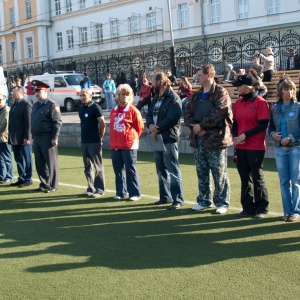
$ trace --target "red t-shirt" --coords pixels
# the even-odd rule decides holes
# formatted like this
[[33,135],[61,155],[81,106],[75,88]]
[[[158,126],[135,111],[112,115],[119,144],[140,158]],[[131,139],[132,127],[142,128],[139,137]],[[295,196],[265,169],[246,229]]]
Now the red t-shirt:
[[[258,126],[260,120],[269,120],[270,118],[269,106],[265,99],[258,97],[253,101],[249,100],[246,101],[242,101],[243,98],[239,98],[234,105],[233,115],[233,119],[237,122],[238,132],[238,136],[249,130],[250,130]],[[243,144],[238,144],[234,147],[238,149],[251,150],[265,150],[266,148],[265,138],[266,134],[266,130],[263,130],[254,135],[247,137]]]

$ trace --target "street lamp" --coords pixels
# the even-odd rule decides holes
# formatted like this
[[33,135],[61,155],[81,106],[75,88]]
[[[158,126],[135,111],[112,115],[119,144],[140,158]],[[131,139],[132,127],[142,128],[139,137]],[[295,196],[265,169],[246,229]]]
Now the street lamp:
[[171,61],[170,62],[172,74],[176,74],[177,75],[175,56],[175,49],[173,33],[172,18],[171,7],[170,0],[167,0],[168,4],[169,19],[170,27],[171,42],[170,53],[170,57]]

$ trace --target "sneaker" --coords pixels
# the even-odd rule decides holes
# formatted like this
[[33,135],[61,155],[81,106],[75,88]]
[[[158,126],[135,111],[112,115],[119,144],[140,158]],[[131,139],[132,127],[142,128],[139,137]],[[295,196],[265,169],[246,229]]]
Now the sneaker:
[[47,191],[47,189],[43,187],[39,187],[33,190],[35,192],[43,192]]
[[[1,179],[0,184],[7,184],[11,182],[11,180],[7,179],[3,180],[2,181]],[[12,184],[11,183],[11,185],[12,185]]]
[[11,185],[9,186],[18,186],[24,183],[25,182],[18,181],[14,183],[9,184]]
[[258,213],[254,214],[253,218],[260,219],[265,217],[265,213]]
[[227,211],[227,207],[221,206],[222,207],[218,207],[216,210],[216,214],[225,214]]
[[142,197],[138,196],[133,196],[128,199],[131,201],[137,201]]
[[169,210],[176,210],[180,208],[181,206],[181,204],[179,203],[175,203],[173,204],[166,209]]
[[282,216],[281,219],[283,221],[288,221],[289,216],[290,215],[286,214]]
[[19,183],[18,188],[20,188],[26,187],[32,185],[32,182],[25,182],[20,184]]
[[87,191],[82,194],[82,195],[86,197],[89,197],[93,195],[93,194],[94,193]]
[[117,195],[113,197],[113,200],[121,200],[126,198],[126,196],[119,196]]
[[198,204],[194,206],[193,205],[192,210],[199,211],[209,208],[213,207],[211,206],[213,205],[206,206],[200,205],[202,204]]
[[293,222],[298,220],[299,219],[299,215],[293,214],[295,215],[290,215],[287,220],[287,222]]
[[254,215],[254,213],[250,213],[246,211],[243,210],[243,211],[238,214],[238,216],[243,217],[253,217]]
[[103,196],[104,195],[103,191],[102,193],[94,193],[90,196],[94,198],[99,198]]
[[56,189],[55,188],[49,188],[51,189],[46,189],[45,188],[44,193],[51,193],[56,191]]

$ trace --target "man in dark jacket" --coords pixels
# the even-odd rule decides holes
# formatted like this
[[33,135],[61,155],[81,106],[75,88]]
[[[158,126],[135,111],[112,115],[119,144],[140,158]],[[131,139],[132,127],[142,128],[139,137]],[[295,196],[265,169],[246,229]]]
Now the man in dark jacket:
[[[186,124],[191,130],[191,144],[194,148],[196,168],[198,179],[198,186],[199,194],[197,198],[198,204],[191,209],[199,211],[212,206],[212,199],[217,208],[216,213],[221,214],[226,213],[229,203],[230,191],[229,180],[227,170],[227,146],[232,143],[230,129],[232,125],[232,121],[231,100],[226,90],[222,87],[217,85],[214,80],[215,72],[213,64],[202,65],[197,73],[199,82],[202,86],[187,102],[184,119]],[[215,190],[212,198],[212,191],[210,179],[210,171],[214,180]]]
[[172,210],[180,208],[184,204],[181,174],[178,159],[178,143],[180,135],[180,123],[182,107],[180,97],[171,89],[171,83],[165,73],[159,72],[153,75],[152,84],[156,94],[154,97],[146,117],[146,125],[150,130],[152,139],[155,143],[158,139],[162,139],[166,151],[154,151],[155,157],[156,168],[158,176],[160,197],[159,201],[155,202],[156,205],[164,204],[169,202],[173,204],[167,209]]
[[287,60],[287,70],[298,70],[300,66],[299,65],[299,59],[298,54],[297,54],[295,49],[291,48],[293,49],[290,49],[290,54]]
[[9,184],[12,186],[16,186],[20,188],[32,185],[32,157],[31,134],[31,118],[32,104],[28,102],[24,99],[25,89],[21,86],[16,86],[13,90],[13,95],[14,103],[11,108],[9,118],[9,130],[8,128],[9,135],[8,140],[12,147],[15,161],[17,166],[18,172],[18,178],[17,182]]

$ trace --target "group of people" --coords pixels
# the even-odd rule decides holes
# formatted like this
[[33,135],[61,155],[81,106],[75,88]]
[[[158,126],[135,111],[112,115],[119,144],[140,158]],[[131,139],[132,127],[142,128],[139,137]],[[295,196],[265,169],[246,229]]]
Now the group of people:
[[[48,85],[36,80],[32,82],[34,89],[36,101],[34,105],[30,102],[24,99],[25,89],[21,86],[15,86],[12,91],[13,103],[10,108],[6,103],[6,94],[0,94],[1,103],[0,106],[0,161],[1,165],[0,174],[0,184],[9,184],[13,187],[23,188],[32,185],[32,144],[34,148],[35,160],[36,168],[40,182],[39,188],[34,191],[50,193],[56,190],[58,186],[58,174],[57,151],[58,138],[62,124],[59,106],[47,97],[47,91]],[[17,167],[18,177],[17,181],[13,183],[13,161],[11,151],[11,146]]]
[[[230,204],[230,186],[227,168],[227,147],[233,144],[235,152],[234,158],[241,181],[241,192],[240,199],[242,207],[241,217],[263,218],[269,209],[268,193],[263,174],[263,162],[266,150],[265,135],[269,126],[269,134],[275,142],[275,158],[280,180],[280,186],[284,213],[282,219],[289,222],[298,221],[300,214],[300,124],[300,105],[296,100],[296,86],[288,77],[280,80],[277,87],[278,102],[270,108],[265,99],[258,95],[257,85],[259,80],[256,72],[238,76],[232,83],[238,90],[240,97],[236,102],[232,111],[231,99],[226,89],[215,82],[215,72],[213,64],[201,65],[197,73],[197,78],[202,87],[195,93],[188,95],[185,105],[184,124],[191,129],[190,144],[194,149],[194,156],[198,181],[197,205],[191,208],[196,211],[202,211],[215,205],[217,214],[225,214]],[[154,150],[154,156],[159,186],[159,198],[153,205],[161,205],[169,203],[168,210],[178,210],[184,203],[182,179],[178,157],[182,110],[181,94],[189,91],[190,86],[181,88],[179,93],[174,92],[167,74],[160,72],[153,74],[152,83],[154,95],[146,115],[146,123],[152,143],[162,142],[164,149]],[[23,109],[27,114],[26,125],[15,126],[16,128],[28,128],[18,143],[25,147],[30,145],[31,133],[34,147],[36,166],[40,182],[39,191],[52,192],[57,189],[57,142],[61,124],[59,108],[54,101],[47,98],[47,85],[41,82],[33,82],[38,102],[34,104],[31,112],[31,104],[23,100],[24,90],[19,88],[14,91],[15,102],[10,111],[3,104],[5,97],[1,94],[0,120],[1,138],[14,128],[1,120],[7,120],[9,115],[13,119],[20,103],[24,102]],[[112,163],[115,175],[116,194],[113,199],[118,200],[128,197],[133,201],[139,200],[141,196],[139,176],[137,170],[137,153],[139,145],[139,138],[144,128],[144,124],[140,111],[133,104],[133,91],[129,84],[120,84],[115,91],[115,104],[110,113],[110,142]],[[84,166],[84,172],[89,185],[83,195],[98,198],[105,194],[105,180],[102,156],[102,142],[105,132],[105,123],[101,108],[92,101],[92,91],[84,87],[80,93],[82,103],[78,109],[81,126],[81,144]],[[32,173],[28,165],[23,166],[23,172],[17,161],[19,176],[16,185],[20,187],[30,185]],[[8,177],[1,175],[2,183],[11,182],[11,170],[9,164],[5,169]],[[14,150],[16,160],[21,149]],[[29,149],[23,156],[31,156]],[[214,183],[213,192],[210,174]]]

